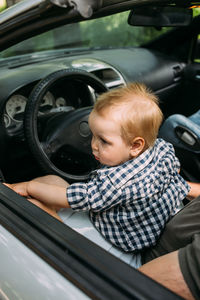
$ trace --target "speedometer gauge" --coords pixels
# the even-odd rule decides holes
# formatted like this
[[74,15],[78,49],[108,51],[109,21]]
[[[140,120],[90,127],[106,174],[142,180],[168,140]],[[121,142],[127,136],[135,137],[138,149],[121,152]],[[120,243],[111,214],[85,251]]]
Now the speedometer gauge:
[[9,127],[11,121],[8,115],[6,114],[4,114],[4,123],[6,128]]
[[27,102],[27,98],[22,95],[21,95],[17,94],[19,95],[14,95],[10,97],[6,104],[6,111],[9,117],[14,120],[18,122],[22,122],[23,118],[23,116],[25,108]]

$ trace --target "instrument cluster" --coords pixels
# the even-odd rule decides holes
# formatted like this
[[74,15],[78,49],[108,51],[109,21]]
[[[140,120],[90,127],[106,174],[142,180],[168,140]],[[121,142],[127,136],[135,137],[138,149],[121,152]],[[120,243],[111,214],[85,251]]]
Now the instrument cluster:
[[[16,130],[22,127],[23,119],[24,117],[24,113],[28,99],[28,98],[21,94],[13,94],[8,100],[5,107],[4,117],[4,121],[5,127],[9,130]],[[53,94],[49,91],[48,91],[43,98],[40,105],[39,110],[39,114],[45,114],[51,112],[52,109],[59,108],[67,106],[67,101],[65,98],[61,97],[55,98]]]

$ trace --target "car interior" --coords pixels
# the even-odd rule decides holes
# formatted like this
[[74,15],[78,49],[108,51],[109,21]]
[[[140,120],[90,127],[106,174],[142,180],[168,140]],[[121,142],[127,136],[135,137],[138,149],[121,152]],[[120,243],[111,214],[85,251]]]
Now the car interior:
[[[15,46],[12,33],[8,33],[0,54],[0,142],[0,174],[1,182],[13,183],[27,180],[47,174],[59,175],[70,183],[87,180],[89,175],[98,165],[91,152],[91,134],[88,124],[88,117],[99,94],[135,81],[144,83],[159,97],[164,119],[158,135],[173,144],[181,165],[181,174],[186,180],[199,182],[200,174],[200,41],[200,15],[192,18],[192,9],[185,7],[177,8],[177,12],[182,18],[171,17],[171,8],[163,6],[153,9],[155,15],[152,19],[152,7],[134,9],[129,3],[122,14],[126,13],[126,26],[131,30],[138,28],[157,31],[156,37],[133,46],[102,46],[80,47],[80,41],[75,39],[80,32],[77,22],[82,21],[84,31],[84,23],[90,22],[93,27],[95,19],[108,18],[107,14],[120,12],[118,5],[115,12],[113,7],[105,13],[103,9],[95,13],[85,21],[83,16],[69,14],[65,21],[62,13],[60,19],[45,24],[44,29],[56,38],[59,31],[62,27],[69,49],[63,44],[62,48],[46,49],[43,44],[38,46],[33,34],[35,23],[27,24],[31,29],[29,33],[23,26],[17,31],[16,40],[21,29],[27,41],[20,40]],[[3,222],[10,231],[17,231],[17,236],[65,276],[94,298],[97,281],[101,291],[108,298],[114,295],[113,285],[118,287],[117,300],[120,294],[135,295],[136,286],[139,293],[149,293],[144,291],[144,283],[156,290],[157,286],[152,280],[146,282],[143,275],[121,264],[121,275],[113,277],[109,270],[119,263],[118,258],[130,266],[132,262],[132,255],[123,253],[105,241],[102,237],[87,221],[84,213],[74,213],[71,209],[59,211],[64,225],[23,199],[1,184],[1,208],[5,217]],[[151,299],[161,299],[160,295],[168,292],[171,300],[177,297],[160,286],[160,294],[155,292]],[[129,291],[130,281],[127,271],[139,278]],[[39,26],[34,31],[43,38],[43,33]],[[32,46],[36,47],[35,53],[30,52]],[[87,240],[81,235],[85,229]],[[53,29],[53,22],[57,22],[57,28]],[[78,275],[86,273],[84,278]],[[64,8],[57,7],[58,12]],[[81,242],[82,250],[78,249]],[[108,251],[112,256],[106,256]],[[95,269],[96,277],[92,274]],[[12,206],[13,213],[9,212]],[[88,13],[83,10],[83,15]],[[91,260],[88,264],[88,256]]]
[[[199,93],[199,67],[198,58],[200,54],[198,43],[198,28],[199,16],[187,26],[177,27],[140,47],[106,48],[99,49],[93,48],[87,51],[77,51],[75,56],[65,55],[65,51],[52,52],[50,57],[40,53],[36,53],[33,61],[27,53],[20,61],[17,55],[9,58],[9,52],[3,51],[3,55],[8,58],[0,60],[1,107],[1,134],[2,140],[1,157],[5,157],[4,152],[9,159],[2,159],[1,164],[2,173],[8,182],[17,182],[52,172],[60,174],[70,181],[86,179],[89,171],[95,167],[95,163],[92,159],[89,147],[90,139],[90,134],[77,132],[71,139],[60,144],[61,136],[69,134],[76,122],[69,121],[64,125],[64,115],[74,115],[75,111],[93,104],[98,94],[109,89],[118,87],[132,81],[142,81],[158,95],[160,100],[160,105],[166,119],[173,114],[181,114],[187,118],[199,111],[199,103],[198,99]],[[199,177],[198,153],[199,149],[199,135],[189,127],[186,135],[192,135],[195,140],[194,145],[187,146],[187,141],[180,136],[186,137],[185,131],[174,128],[172,132],[181,142],[174,145],[182,165],[182,171],[187,179],[197,181]],[[170,129],[163,124],[160,136]],[[130,15],[128,21],[135,30],[134,23]],[[84,111],[81,116],[74,117],[77,119],[84,118]],[[68,127],[68,132],[61,129],[62,127]],[[37,125],[34,115],[38,114]],[[17,50],[20,54],[20,43]],[[81,148],[83,141],[86,146]],[[89,112],[85,112],[86,119]],[[53,131],[57,132],[55,137]],[[9,65],[6,67],[7,60]]]

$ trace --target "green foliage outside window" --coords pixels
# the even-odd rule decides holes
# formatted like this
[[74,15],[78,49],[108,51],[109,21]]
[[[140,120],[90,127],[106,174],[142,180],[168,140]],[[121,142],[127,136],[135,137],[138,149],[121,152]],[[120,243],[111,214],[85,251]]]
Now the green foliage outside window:
[[[86,20],[79,23],[69,24],[34,37],[15,45],[0,53],[0,57],[3,58],[46,50],[65,49],[81,48],[90,47],[100,48],[105,47],[128,47],[141,46],[155,39],[172,28],[164,28],[142,27],[130,26],[127,22],[129,12],[126,12],[118,14],[93,20]],[[194,9],[194,15],[200,14],[200,9]]]
[[139,46],[155,38],[165,31],[170,29],[166,29],[158,30],[154,28],[150,27],[134,27],[127,24],[127,21],[129,12],[126,12],[112,16],[110,16],[100,19],[92,20],[88,22],[82,22],[80,25],[81,32],[85,39],[86,46],[90,47],[94,47],[99,45],[107,47],[107,46],[116,47]]
[[193,17],[195,17],[199,15],[200,15],[200,8],[194,8],[193,11]]
[[[200,41],[200,33],[197,38],[198,42],[197,40],[197,47],[195,55],[194,62],[199,63],[200,63],[199,50],[198,52],[199,47],[198,45]],[[193,17],[200,15],[200,8],[194,8],[193,11]]]
[[6,4],[6,0],[0,0],[0,12],[4,10],[5,9],[7,5]]

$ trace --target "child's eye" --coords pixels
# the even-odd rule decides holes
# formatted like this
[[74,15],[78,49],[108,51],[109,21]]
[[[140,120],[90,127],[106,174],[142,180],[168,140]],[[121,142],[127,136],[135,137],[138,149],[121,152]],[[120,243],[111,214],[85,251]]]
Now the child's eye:
[[102,138],[100,139],[103,144],[108,144],[108,142],[104,139]]

